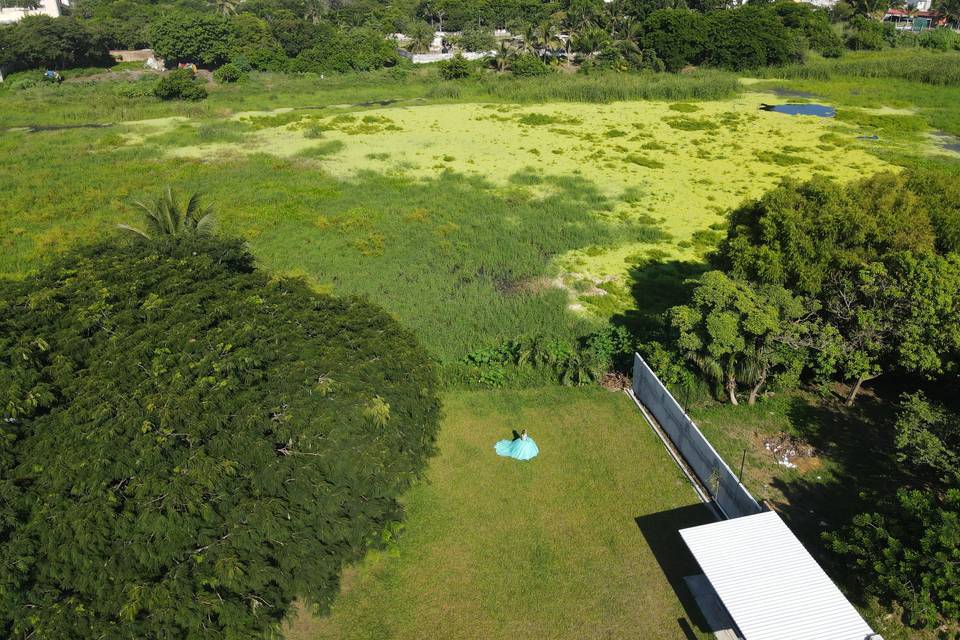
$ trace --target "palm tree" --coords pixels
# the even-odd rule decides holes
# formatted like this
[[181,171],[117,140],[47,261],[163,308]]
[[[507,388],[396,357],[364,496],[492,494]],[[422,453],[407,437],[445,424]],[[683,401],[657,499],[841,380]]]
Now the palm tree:
[[505,43],[501,42],[496,54],[491,61],[492,66],[499,72],[504,72],[508,70],[511,62],[515,54]]
[[117,225],[119,228],[149,240],[160,236],[212,236],[215,232],[215,217],[210,207],[201,207],[199,193],[192,194],[183,208],[172,193],[172,189],[168,187],[165,192],[152,203],[135,202],[134,205],[143,213],[145,225],[143,229],[124,224]]
[[304,19],[311,21],[314,24],[318,24],[324,15],[329,9],[330,0],[305,0],[304,7]]
[[572,3],[568,10],[564,14],[564,20],[569,31],[583,31],[590,27],[595,25],[598,16],[594,6],[588,3],[581,2],[579,3]]
[[611,48],[618,58],[627,62],[637,67],[642,59],[642,51],[639,42],[642,32],[641,25],[631,17],[619,21],[611,44]]
[[738,365],[737,375],[739,380],[751,385],[748,401],[748,405],[755,405],[761,389],[767,381],[772,363],[768,344],[759,344],[747,352],[744,358]]
[[420,21],[413,24],[409,29],[407,34],[410,39],[408,49],[413,53],[428,53],[435,37],[433,28],[425,22]]
[[600,372],[596,364],[588,356],[578,353],[574,353],[560,364],[560,380],[562,385],[569,386],[582,386],[591,382],[600,377]]
[[575,51],[583,55],[589,60],[593,60],[595,56],[609,44],[609,38],[605,31],[598,27],[590,27],[577,35],[573,41],[572,47]]
[[736,360],[730,353],[723,357],[717,358],[707,353],[692,353],[687,356],[701,371],[707,378],[723,386],[725,392],[732,405],[739,405],[736,394],[737,388],[737,365]]
[[224,16],[236,15],[237,11],[237,7],[243,0],[210,0],[209,4],[216,10],[216,12]]
[[526,54],[528,53],[538,55],[537,44],[535,41],[535,30],[533,24],[528,24],[523,27],[523,34],[520,39],[520,43],[518,49],[520,53]]
[[528,30],[524,37],[524,41],[530,41],[533,47],[539,49],[541,58],[546,61],[550,58],[552,53],[564,45],[557,36],[555,25],[550,21],[545,21],[537,25],[532,25]]

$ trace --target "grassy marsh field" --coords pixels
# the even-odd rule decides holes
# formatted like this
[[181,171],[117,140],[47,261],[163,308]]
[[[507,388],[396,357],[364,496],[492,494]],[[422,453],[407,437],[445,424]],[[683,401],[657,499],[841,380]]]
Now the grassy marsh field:
[[[110,81],[0,92],[0,122],[10,125],[0,137],[3,201],[0,205],[0,274],[23,274],[47,255],[135,218],[129,203],[172,185],[184,192],[201,191],[218,211],[222,229],[245,236],[264,265],[277,272],[302,276],[324,290],[370,296],[416,330],[432,350],[445,361],[523,334],[573,338],[610,316],[635,309],[639,302],[631,272],[654,259],[696,265],[721,235],[724,212],[788,177],[803,178],[819,173],[846,180],[890,167],[906,154],[939,154],[927,117],[943,119],[945,95],[957,96],[957,88],[923,85],[917,90],[944,93],[937,101],[905,106],[899,88],[890,106],[877,94],[868,102],[853,93],[843,98],[840,80],[738,82],[727,73],[626,79],[618,85],[601,76],[570,80],[437,83],[421,72],[328,80],[261,75],[240,86],[216,87],[206,103],[169,105],[149,99],[119,99]],[[768,91],[816,88],[815,83],[839,107],[836,120],[760,112],[759,103],[791,100]],[[105,127],[33,130],[22,126],[98,124]],[[555,99],[539,104],[528,103],[539,94]],[[647,95],[656,100],[610,101]],[[880,140],[858,139],[879,133]]]

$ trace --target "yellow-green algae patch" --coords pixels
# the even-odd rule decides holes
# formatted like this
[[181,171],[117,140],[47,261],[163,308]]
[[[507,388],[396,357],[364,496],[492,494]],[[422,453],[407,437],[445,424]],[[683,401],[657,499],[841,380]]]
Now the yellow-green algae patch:
[[[245,134],[241,142],[224,142],[167,148],[167,153],[182,157],[213,160],[226,154],[258,152],[299,159],[335,176],[350,177],[362,171],[395,172],[417,177],[432,177],[446,170],[480,176],[507,189],[522,188],[536,194],[549,193],[557,182],[574,177],[587,181],[616,203],[612,211],[587,211],[583,214],[652,220],[672,236],[672,242],[656,246],[670,258],[698,260],[708,247],[701,233],[744,199],[757,197],[787,176],[803,180],[819,172],[845,181],[891,167],[871,153],[848,125],[831,119],[780,114],[759,110],[760,103],[771,100],[769,94],[749,93],[731,100],[697,103],[695,108],[663,102],[626,102],[607,104],[555,103],[540,105],[453,104],[401,106],[334,114],[320,111],[236,114],[247,123],[258,117],[277,118]],[[653,247],[641,244],[608,248],[583,248],[557,259],[558,270],[598,278],[624,275],[632,259]]]

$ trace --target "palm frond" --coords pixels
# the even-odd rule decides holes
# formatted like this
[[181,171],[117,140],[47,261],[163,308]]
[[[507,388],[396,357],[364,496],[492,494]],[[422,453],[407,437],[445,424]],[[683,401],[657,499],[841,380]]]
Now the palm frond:
[[215,235],[216,231],[216,218],[212,211],[208,211],[195,223],[195,228],[197,235],[207,237]]
[[132,203],[135,209],[139,210],[144,218],[145,230],[125,225],[119,227],[148,239],[164,236],[181,236],[186,235],[209,236],[214,235],[216,230],[216,220],[211,207],[201,205],[201,194],[195,193],[188,198],[185,206],[181,206],[174,194],[172,188],[168,187],[164,193],[151,203],[136,200]]
[[117,227],[122,230],[135,234],[147,240],[151,239],[150,235],[141,229],[124,224],[118,224]]

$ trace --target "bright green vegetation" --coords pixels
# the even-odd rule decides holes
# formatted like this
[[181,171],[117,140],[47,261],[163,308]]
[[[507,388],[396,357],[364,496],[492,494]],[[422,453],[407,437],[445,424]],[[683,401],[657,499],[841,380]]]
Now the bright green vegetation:
[[[6,195],[0,227],[6,237],[0,272],[26,273],[44,255],[130,219],[125,204],[170,183],[203,193],[219,212],[223,230],[246,237],[263,264],[274,271],[305,276],[326,291],[369,295],[414,329],[434,352],[448,360],[522,334],[573,338],[597,321],[631,306],[627,270],[650,252],[695,261],[713,244],[704,232],[744,198],[757,196],[786,175],[809,176],[819,172],[844,179],[885,167],[844,123],[758,112],[762,94],[696,103],[697,111],[689,113],[698,80],[710,87],[713,78],[668,80],[692,89],[666,102],[552,103],[536,106],[501,103],[426,104],[408,99],[386,106],[350,107],[346,81],[333,80],[323,109],[315,84],[302,79],[260,75],[257,83],[216,88],[205,103],[168,105],[148,100],[137,101],[126,120],[106,128],[7,133],[0,142],[9,168],[0,179]],[[82,88],[63,86],[3,94],[20,124],[68,123],[92,113],[70,114],[67,109],[92,110],[80,97],[95,98],[109,83]],[[353,87],[360,96],[410,95],[425,88],[424,81],[405,77],[376,91],[361,76]],[[786,138],[799,150],[789,154],[808,161],[795,167],[769,161]],[[497,90],[538,87],[533,81],[505,81]],[[50,107],[50,113],[23,103],[27,99]],[[465,85],[479,98],[484,84]],[[818,148],[825,136],[836,141],[826,150]],[[269,102],[264,92],[272,88],[278,96]],[[686,120],[696,120],[698,128],[684,129]]]
[[[427,482],[416,487],[405,497],[406,527],[388,551],[372,555],[345,578],[344,588],[329,618],[313,618],[305,613],[292,624],[287,640],[394,638],[398,640],[431,637],[503,639],[520,637],[581,638],[637,637],[670,640],[684,637],[679,618],[704,639],[699,620],[677,600],[674,589],[685,595],[681,577],[694,569],[675,529],[709,522],[709,515],[631,401],[624,395],[595,388],[575,389],[552,388],[533,391],[451,393],[444,398],[445,416],[438,443],[440,452],[427,473]],[[542,455],[526,464],[496,457],[494,442],[526,427],[539,445]]]
[[371,303],[316,294],[300,281],[279,280],[253,268],[253,259],[240,242],[202,239],[203,225],[177,225],[176,233],[123,243],[121,239],[74,251],[22,281],[0,280],[0,439],[0,523],[0,636],[61,638],[122,637],[239,638],[264,637],[287,616],[296,597],[326,607],[338,593],[342,565],[358,561],[375,541],[388,539],[403,517],[398,497],[421,476],[432,453],[440,421],[436,371],[428,354],[409,331]]
[[156,81],[153,76],[134,81],[125,76],[108,77],[96,83],[69,81],[73,71],[64,72],[69,80],[60,85],[42,84],[26,89],[14,89],[19,78],[38,75],[36,71],[11,74],[0,88],[5,107],[0,113],[0,126],[18,126],[34,124],[76,124],[92,122],[106,123],[174,115],[222,117],[234,112],[292,107],[306,108],[419,98],[435,101],[486,101],[536,103],[545,101],[604,102],[645,99],[678,100],[707,100],[733,96],[737,91],[736,76],[722,71],[704,70],[682,75],[649,73],[621,74],[601,73],[569,76],[557,74],[534,78],[486,76],[455,82],[438,82],[436,68],[394,68],[364,74],[336,75],[322,78],[315,74],[288,75],[267,73],[254,74],[248,82],[211,87],[210,97],[202,102],[165,103],[158,100],[147,99],[133,91],[142,85],[151,91]]

